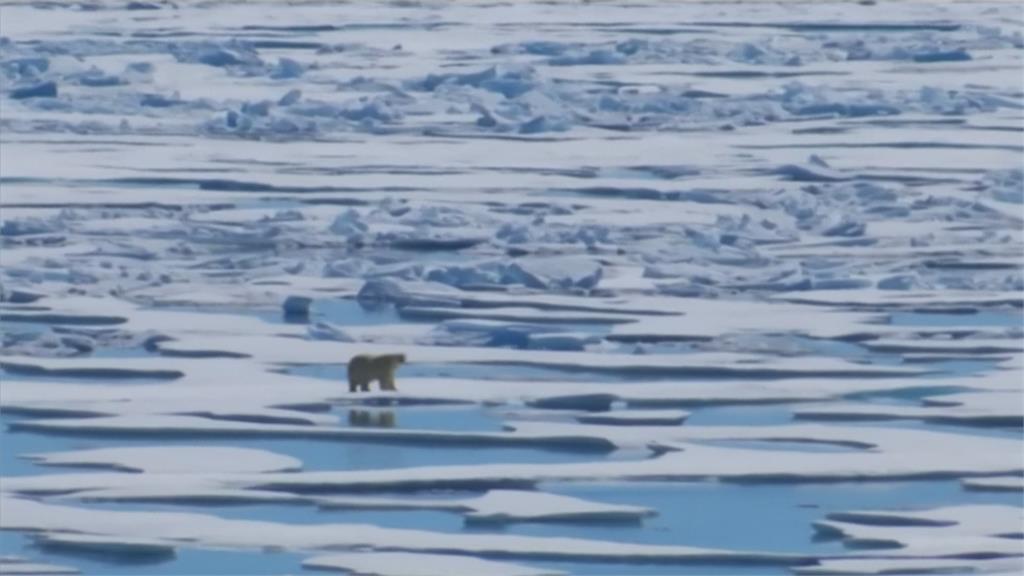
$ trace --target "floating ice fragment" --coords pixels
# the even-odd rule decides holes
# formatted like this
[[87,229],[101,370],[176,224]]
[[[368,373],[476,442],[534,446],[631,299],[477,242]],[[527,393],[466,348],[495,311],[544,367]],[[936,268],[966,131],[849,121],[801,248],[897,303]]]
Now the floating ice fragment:
[[280,106],[288,106],[298,103],[302,96],[301,90],[297,89],[292,89],[279,99],[277,103]]
[[301,64],[294,60],[289,58],[281,58],[269,74],[270,78],[275,79],[290,79],[300,77],[305,71],[305,67]]
[[308,317],[310,308],[313,301],[311,297],[291,295],[286,298],[282,306],[285,316],[290,317]]
[[602,278],[603,272],[602,266],[596,261],[588,259],[575,257],[571,258],[553,257],[549,258],[521,259],[511,264],[505,272],[503,279],[503,283],[520,283],[532,288],[545,289],[553,288],[570,289],[576,288],[589,289],[596,287]]
[[32,56],[34,57],[20,58],[5,61],[0,64],[0,69],[6,74],[15,78],[28,79],[36,78],[49,69],[50,63],[48,58],[39,56],[40,57]]
[[164,108],[172,106],[181,102],[177,95],[170,97],[158,94],[142,94],[139,101],[140,105],[145,107]]
[[549,132],[561,132],[569,130],[570,126],[569,122],[563,119],[557,119],[547,116],[539,116],[520,125],[519,133],[524,134],[535,134]]
[[[418,294],[411,290],[406,289],[403,285],[393,280],[385,278],[367,280],[357,294],[357,298],[361,303],[374,304],[381,304],[388,303],[403,306],[452,306],[457,307],[461,305],[461,300],[458,296],[457,291],[450,291],[451,296],[445,296],[443,292],[425,293]],[[448,288],[439,284],[430,284],[442,288]]]
[[563,333],[531,334],[528,341],[527,347],[531,349],[544,350],[579,351],[585,350],[588,345],[596,344],[601,342],[601,337],[594,334],[562,332]]
[[682,424],[690,413],[682,410],[623,410],[581,415],[576,417],[577,421],[587,424],[626,426],[654,426],[677,425]]
[[584,54],[576,55],[567,55],[551,58],[547,63],[553,66],[569,66],[592,65],[610,65],[623,64],[627,61],[621,54],[605,49],[597,49]]
[[342,329],[333,324],[325,322],[316,322],[308,327],[307,332],[310,338],[317,340],[326,340],[342,342],[355,342],[356,340]]
[[923,63],[950,62],[969,61],[973,59],[967,51],[962,48],[958,48],[953,50],[945,51],[924,52],[913,55],[912,59],[916,62]]
[[362,235],[368,231],[368,227],[362,220],[361,214],[353,209],[349,209],[340,215],[336,216],[329,228],[330,232],[340,236],[357,237]]
[[900,274],[880,279],[877,284],[877,287],[882,290],[909,290],[922,288],[920,279],[917,275],[907,274]]
[[56,219],[46,219],[30,217],[21,219],[5,219],[0,227],[0,236],[17,236],[52,233],[62,231],[63,227],[62,223]]
[[774,173],[785,177],[790,180],[802,182],[834,182],[848,180],[851,178],[831,168],[826,162],[816,155],[812,155],[809,159],[807,163],[801,165],[793,164],[787,164],[776,169]]
[[48,81],[37,84],[18,88],[11,91],[10,96],[13,99],[48,98],[53,98],[57,97],[58,91],[56,82]]
[[118,76],[105,74],[99,69],[94,68],[82,74],[78,75],[78,81],[81,85],[91,87],[109,87],[123,84],[123,82]]

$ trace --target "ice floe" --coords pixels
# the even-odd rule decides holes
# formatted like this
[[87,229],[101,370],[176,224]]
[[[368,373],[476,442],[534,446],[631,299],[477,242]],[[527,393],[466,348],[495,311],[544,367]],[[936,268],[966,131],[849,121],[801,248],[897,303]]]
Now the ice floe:
[[133,472],[164,474],[175,474],[205,472],[275,472],[301,469],[301,462],[293,458],[268,452],[249,449],[194,446],[155,446],[140,448],[106,448],[56,453],[34,454],[26,456],[39,463],[53,466],[104,467]]
[[950,558],[1019,558],[1021,553],[1020,537],[1021,531],[1021,508],[1013,506],[960,506],[932,510],[914,511],[873,511],[834,513],[814,526],[821,533],[836,533],[852,545],[871,544],[899,549],[890,551],[894,557],[940,556]]
[[652,510],[640,507],[611,505],[559,495],[531,491],[491,490],[481,497],[466,499],[427,500],[419,499],[411,500],[376,498],[327,497],[316,500],[320,506],[329,509],[404,509],[427,510],[431,509],[453,511],[463,514],[467,521],[483,523],[544,522],[635,522],[656,513]]
[[333,554],[313,557],[302,562],[304,567],[322,570],[335,570],[359,576],[431,576],[440,572],[453,576],[556,576],[564,572],[542,569],[538,569],[507,563],[460,556],[395,552]]

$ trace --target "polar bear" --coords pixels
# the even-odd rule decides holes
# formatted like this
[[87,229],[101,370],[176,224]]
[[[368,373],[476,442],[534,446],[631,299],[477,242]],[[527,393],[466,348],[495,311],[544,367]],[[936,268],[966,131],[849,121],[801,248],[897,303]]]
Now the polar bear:
[[396,391],[394,375],[397,368],[407,360],[404,354],[396,354],[374,355],[361,354],[351,358],[348,365],[348,376],[350,392],[363,391],[369,391],[371,382],[377,379],[381,390]]

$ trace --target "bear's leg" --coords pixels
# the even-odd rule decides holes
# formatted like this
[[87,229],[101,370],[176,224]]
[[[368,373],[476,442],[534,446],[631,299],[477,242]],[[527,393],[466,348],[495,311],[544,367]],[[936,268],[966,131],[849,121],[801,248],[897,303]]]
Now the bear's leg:
[[395,370],[389,367],[386,372],[382,377],[380,381],[382,390],[395,391],[397,390],[395,384],[394,374]]

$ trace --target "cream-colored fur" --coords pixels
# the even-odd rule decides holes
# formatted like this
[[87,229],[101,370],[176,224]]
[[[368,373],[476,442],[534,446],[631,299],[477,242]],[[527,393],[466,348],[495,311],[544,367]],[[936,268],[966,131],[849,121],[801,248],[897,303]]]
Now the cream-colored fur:
[[368,355],[363,354],[352,357],[348,365],[348,378],[351,392],[370,390],[370,383],[377,379],[381,390],[396,391],[395,380],[395,372],[401,364],[405,362],[405,354]]

